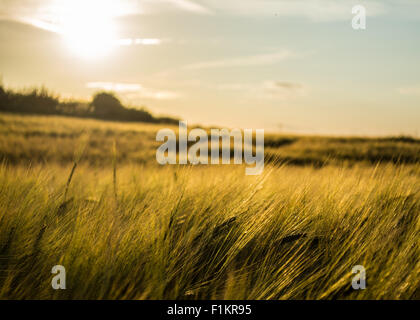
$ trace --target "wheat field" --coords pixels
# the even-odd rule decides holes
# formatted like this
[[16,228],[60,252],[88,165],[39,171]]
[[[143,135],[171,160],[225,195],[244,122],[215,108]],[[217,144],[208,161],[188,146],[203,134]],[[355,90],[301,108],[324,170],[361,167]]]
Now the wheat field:
[[[158,166],[155,159],[157,125],[115,123],[62,117],[21,116],[1,114],[0,122],[0,299],[420,299],[420,144],[418,140],[400,137],[387,139],[310,137],[266,135],[266,167],[261,176],[246,176],[244,166]],[[56,265],[64,265],[67,274],[66,290],[53,290],[51,268]],[[365,290],[352,290],[352,267],[362,265],[366,268],[367,286]]]

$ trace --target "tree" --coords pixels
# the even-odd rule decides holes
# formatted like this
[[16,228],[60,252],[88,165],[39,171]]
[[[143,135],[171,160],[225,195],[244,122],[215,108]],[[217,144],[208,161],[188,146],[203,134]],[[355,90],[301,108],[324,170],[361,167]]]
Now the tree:
[[4,89],[1,83],[0,84],[0,110],[5,109],[8,104],[8,97],[7,93]]
[[96,116],[104,118],[119,117],[124,113],[125,109],[122,105],[120,101],[114,94],[106,92],[100,92],[95,95],[91,104],[93,108],[93,112]]

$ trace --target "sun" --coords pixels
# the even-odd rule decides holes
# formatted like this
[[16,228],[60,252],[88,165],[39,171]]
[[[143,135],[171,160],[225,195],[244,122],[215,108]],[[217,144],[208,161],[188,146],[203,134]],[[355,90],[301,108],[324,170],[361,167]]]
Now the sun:
[[61,7],[59,14],[59,22],[62,35],[68,49],[73,53],[83,58],[92,59],[102,57],[108,55],[112,50],[116,41],[116,29],[114,21],[116,9],[112,4],[112,2],[95,0],[87,1],[75,1],[68,2],[67,7]]
[[110,22],[96,19],[87,21],[88,20],[75,19],[75,21],[69,22],[66,26],[64,33],[63,32],[64,39],[69,49],[74,53],[85,58],[92,58],[104,56],[109,54],[115,42],[115,37],[114,30]]

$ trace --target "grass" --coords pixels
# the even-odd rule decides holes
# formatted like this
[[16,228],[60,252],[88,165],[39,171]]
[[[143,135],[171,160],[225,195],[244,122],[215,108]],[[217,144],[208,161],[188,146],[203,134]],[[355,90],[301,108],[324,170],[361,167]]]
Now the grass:
[[[302,159],[308,152],[299,151],[298,145],[312,151],[311,157],[323,164],[319,166],[311,162],[296,163],[284,161],[268,163],[262,176],[245,176],[243,166],[159,166],[154,163],[154,137],[158,126],[110,123],[88,120],[1,115],[0,154],[4,163],[0,166],[0,299],[17,299],[420,299],[420,289],[420,164],[414,160],[418,155],[418,140],[394,139],[353,139],[269,136],[266,141],[272,145],[266,150],[291,159]],[[367,275],[367,289],[356,291],[351,288],[352,268],[356,265],[364,265]],[[60,264],[66,267],[67,290],[51,289],[52,267]],[[409,148],[411,161],[392,161],[382,154],[403,155]],[[360,155],[373,153],[359,149],[360,144],[368,150],[384,150],[375,161]],[[357,153],[353,158],[334,156],[350,153],[350,149]],[[325,155],[326,148],[334,151]],[[284,144],[280,140],[294,140]]]
[[[155,157],[156,149],[162,144],[156,141],[156,134],[159,129],[168,127],[178,133],[178,127],[149,124],[122,123],[53,116],[19,116],[0,113],[0,161],[6,161],[11,164],[43,163],[47,165],[54,163],[65,165],[73,163],[75,150],[78,150],[85,139],[86,134],[90,135],[87,143],[82,162],[95,166],[112,166],[113,157],[111,149],[115,140],[117,144],[119,164],[140,164],[157,165]],[[275,164],[283,163],[301,166],[351,165],[363,163],[369,165],[378,163],[411,164],[420,164],[420,140],[406,137],[374,138],[341,138],[310,136],[290,136],[266,134],[265,138],[266,160]]]

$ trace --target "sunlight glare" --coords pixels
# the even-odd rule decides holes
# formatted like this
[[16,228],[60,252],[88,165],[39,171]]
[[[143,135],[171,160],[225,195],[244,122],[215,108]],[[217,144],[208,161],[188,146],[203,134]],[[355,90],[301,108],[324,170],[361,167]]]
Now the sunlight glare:
[[116,29],[114,21],[115,13],[117,10],[115,2],[99,0],[77,1],[66,2],[65,6],[60,7],[59,17],[62,34],[69,50],[81,57],[90,59],[95,58],[102,57],[110,53],[116,40]]

